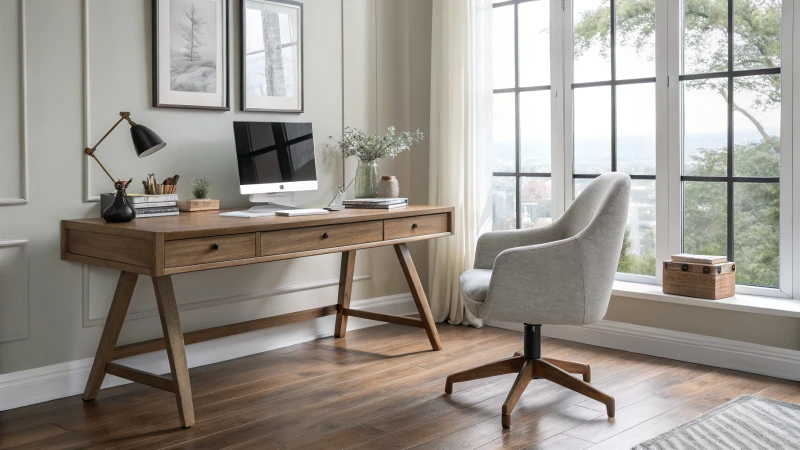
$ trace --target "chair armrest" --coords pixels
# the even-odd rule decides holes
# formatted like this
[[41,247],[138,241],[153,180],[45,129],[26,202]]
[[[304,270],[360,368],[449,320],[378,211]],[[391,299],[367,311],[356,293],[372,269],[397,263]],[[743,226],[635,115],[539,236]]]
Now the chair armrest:
[[510,249],[500,253],[495,262],[490,286],[485,303],[479,311],[478,317],[490,317],[497,320],[535,324],[582,324],[585,319],[585,297],[582,261],[578,240],[574,238],[543,244]]
[[504,251],[509,249],[540,244],[557,241],[561,238],[558,229],[552,225],[544,227],[515,230],[487,232],[479,237],[476,248],[474,268],[479,269],[492,269],[499,254]]

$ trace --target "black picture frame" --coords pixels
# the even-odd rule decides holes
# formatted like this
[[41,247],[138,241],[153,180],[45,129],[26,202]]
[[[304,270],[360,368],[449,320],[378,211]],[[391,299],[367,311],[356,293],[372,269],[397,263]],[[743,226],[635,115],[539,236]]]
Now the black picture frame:
[[[239,0],[239,42],[240,46],[239,51],[240,87],[240,105],[241,111],[248,112],[264,112],[281,113],[300,114],[304,112],[304,105],[305,101],[304,88],[305,59],[304,56],[304,35],[305,33],[303,4],[299,2],[290,0]],[[271,108],[260,108],[248,107],[246,87],[247,86],[246,63],[246,3],[249,1],[256,1],[262,3],[282,4],[294,6],[299,9],[299,13],[298,21],[300,30],[298,46],[300,74],[298,90],[300,94],[299,108],[295,109]]]
[[197,105],[162,102],[160,98],[159,83],[159,46],[160,42],[159,37],[159,6],[161,2],[168,2],[171,0],[152,0],[151,8],[152,14],[152,99],[153,107],[166,108],[230,111],[230,8],[230,0],[221,0],[224,17],[223,21],[224,31],[223,41],[224,55],[222,59],[224,63],[224,67],[223,72],[225,77],[224,88],[224,105],[216,106]]

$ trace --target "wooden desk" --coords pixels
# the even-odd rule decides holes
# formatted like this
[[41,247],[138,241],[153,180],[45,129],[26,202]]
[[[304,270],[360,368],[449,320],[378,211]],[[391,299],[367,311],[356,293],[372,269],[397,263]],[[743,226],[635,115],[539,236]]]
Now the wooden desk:
[[[368,210],[354,209],[317,216],[248,218],[219,217],[218,211],[189,213],[168,217],[139,219],[129,223],[111,224],[99,219],[67,220],[61,222],[61,259],[103,267],[118,269],[121,273],[83,397],[86,402],[95,399],[106,373],[175,393],[181,422],[184,427],[191,427],[195,422],[185,349],[185,345],[256,330],[336,314],[335,337],[344,337],[349,316],[424,328],[434,351],[442,348],[425,294],[406,244],[410,242],[448,236],[453,233],[453,207],[410,206],[393,210]],[[342,252],[338,304],[182,334],[171,276],[176,274],[317,255]],[[349,309],[356,249],[393,245],[404,272],[421,319]],[[139,275],[148,275],[152,277],[164,338],[116,347],[116,343]],[[166,348],[171,370],[171,377],[150,374],[112,362],[119,359]]]

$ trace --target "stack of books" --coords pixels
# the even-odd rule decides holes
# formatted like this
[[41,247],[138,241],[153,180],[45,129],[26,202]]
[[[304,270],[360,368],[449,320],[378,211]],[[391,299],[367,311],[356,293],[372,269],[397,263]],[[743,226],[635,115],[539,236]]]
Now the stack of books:
[[353,200],[344,200],[343,203],[346,208],[367,209],[390,209],[404,207],[408,205],[408,198],[357,198]]
[[[129,203],[134,209],[136,213],[136,218],[142,218],[168,216],[179,215],[179,209],[177,205],[178,198],[178,194],[149,195],[144,194],[128,194],[127,199]],[[114,202],[114,194],[101,194],[101,212]]]

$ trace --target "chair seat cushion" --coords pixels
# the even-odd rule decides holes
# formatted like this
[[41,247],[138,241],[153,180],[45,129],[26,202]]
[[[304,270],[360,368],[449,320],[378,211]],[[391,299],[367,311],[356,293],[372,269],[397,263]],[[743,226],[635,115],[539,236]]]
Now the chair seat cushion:
[[477,316],[478,310],[486,299],[490,284],[492,274],[492,270],[482,269],[473,269],[465,272],[460,276],[462,297],[466,306],[469,311]]

